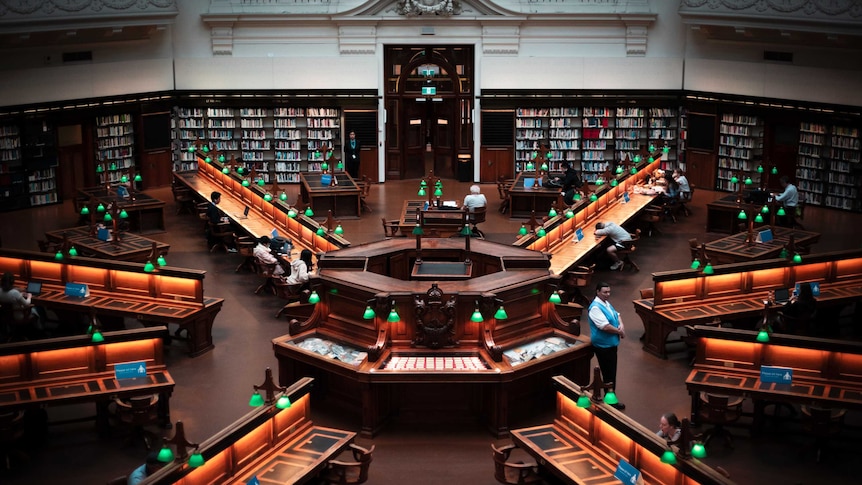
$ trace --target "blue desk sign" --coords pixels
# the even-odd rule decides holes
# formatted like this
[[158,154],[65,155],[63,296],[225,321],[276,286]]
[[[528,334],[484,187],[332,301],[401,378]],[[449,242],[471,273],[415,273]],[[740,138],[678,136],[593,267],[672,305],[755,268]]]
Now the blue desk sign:
[[[820,296],[820,283],[818,282],[810,282],[811,290],[812,288],[812,293],[814,297]],[[796,283],[795,289],[795,293],[797,296],[800,294],[801,288],[801,283]]]
[[792,384],[793,369],[788,367],[771,366],[767,366],[761,366],[760,377],[761,382],[765,383],[769,383]]
[[87,284],[75,283],[66,283],[65,288],[65,296],[80,298],[84,298],[89,296],[89,292]]
[[274,239],[278,237],[278,230],[275,228],[273,228],[271,232],[271,237]]
[[771,229],[759,230],[756,238],[756,242],[763,243],[769,242],[773,240],[773,234]]
[[111,235],[109,230],[105,228],[99,228],[97,231],[97,239],[101,240],[102,241],[108,241],[111,239]]
[[627,203],[631,200],[630,199],[628,192],[623,192],[623,196],[624,202],[622,203]]
[[575,242],[580,242],[584,237],[583,231],[581,228],[577,228],[575,232]]
[[639,470],[625,460],[621,459],[613,476],[622,482],[621,483],[628,485],[635,485],[639,482],[641,474]]
[[118,363],[114,365],[115,371],[115,378],[118,380],[145,377],[147,374],[145,361],[136,362]]
[[250,480],[245,483],[248,485],[261,485],[257,476],[253,476]]

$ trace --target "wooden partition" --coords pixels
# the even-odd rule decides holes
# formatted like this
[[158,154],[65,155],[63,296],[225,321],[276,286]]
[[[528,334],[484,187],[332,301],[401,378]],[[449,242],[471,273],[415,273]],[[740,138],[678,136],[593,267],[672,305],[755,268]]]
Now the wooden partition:
[[[771,334],[767,344],[756,341],[757,332],[741,330],[695,326],[694,336],[697,340],[697,353],[694,367],[685,383],[692,397],[692,421],[696,419],[701,403],[700,392],[751,397],[755,402],[755,425],[761,423],[765,402],[784,402],[842,408],[862,409],[862,343],[775,334]],[[761,366],[778,366],[792,369],[792,385],[760,382]]]
[[762,312],[770,291],[782,288],[794,288],[798,282],[820,282],[820,294],[817,298],[819,308],[847,305],[862,298],[862,249],[809,255],[799,265],[782,259],[714,266],[714,275],[706,275],[696,270],[682,270],[654,273],[654,298],[634,300],[635,311],[641,316],[645,330],[644,350],[660,357],[667,357],[665,343],[670,333],[682,326],[708,323],[716,319],[723,321],[756,317]]
[[305,482],[314,477],[325,465],[328,460],[335,457],[353,441],[356,433],[334,429],[314,426],[311,420],[310,391],[313,379],[303,378],[288,387],[285,393],[292,403],[288,409],[279,409],[271,404],[262,406],[250,412],[220,432],[200,443],[199,451],[205,460],[205,465],[193,469],[185,462],[176,460],[143,481],[141,485],[167,485],[172,484],[187,485],[246,484],[255,476],[263,483],[295,484]]
[[[145,272],[143,264],[111,261],[79,257],[56,260],[53,255],[35,252],[0,249],[0,273],[9,271],[15,275],[17,285],[22,288],[30,281],[43,282],[41,294],[33,298],[34,303],[51,309],[89,314],[94,313],[98,317],[126,317],[138,319],[145,325],[161,325],[176,324],[188,331],[188,343],[190,355],[197,356],[213,348],[212,333],[213,322],[223,303],[223,299],[206,297],[203,288],[205,272],[199,270],[164,267],[152,273]],[[70,298],[65,295],[66,283],[82,283],[88,285],[89,296],[82,298]]]
[[[97,417],[102,425],[106,425],[105,403],[114,396],[126,397],[153,394],[160,394],[159,410],[163,424],[170,424],[169,399],[174,387],[174,382],[166,368],[163,355],[163,338],[168,334],[165,326],[156,327],[103,333],[104,342],[94,343],[89,335],[38,340],[0,345],[0,410],[25,409],[36,406],[72,404],[80,402],[97,402]],[[146,376],[120,381],[115,378],[115,365],[129,362],[145,362]]]
[[556,418],[553,423],[527,428],[512,430],[512,437],[514,442],[534,457],[541,466],[558,477],[565,483],[579,484],[614,485],[621,482],[613,476],[620,461],[625,460],[641,472],[644,483],[676,485],[724,485],[734,483],[699,460],[681,458],[673,465],[662,463],[660,457],[667,448],[666,440],[656,436],[655,432],[646,428],[610,406],[600,403],[592,403],[589,408],[580,408],[575,404],[583,391],[579,386],[563,376],[557,376],[553,378],[557,390],[557,407]]

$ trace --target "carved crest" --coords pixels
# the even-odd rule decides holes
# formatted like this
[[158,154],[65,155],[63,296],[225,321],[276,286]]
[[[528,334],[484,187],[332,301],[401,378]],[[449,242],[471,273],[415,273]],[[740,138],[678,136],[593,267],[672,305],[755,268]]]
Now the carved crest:
[[450,16],[460,14],[461,10],[460,0],[398,0],[397,5],[397,12],[402,15],[409,16],[433,15],[444,16]]
[[458,342],[454,339],[455,333],[454,321],[456,310],[456,301],[453,295],[448,301],[443,302],[443,294],[436,283],[432,283],[431,288],[427,291],[425,296],[414,295],[416,322],[416,335],[412,343],[413,346],[422,346],[434,349],[457,346]]

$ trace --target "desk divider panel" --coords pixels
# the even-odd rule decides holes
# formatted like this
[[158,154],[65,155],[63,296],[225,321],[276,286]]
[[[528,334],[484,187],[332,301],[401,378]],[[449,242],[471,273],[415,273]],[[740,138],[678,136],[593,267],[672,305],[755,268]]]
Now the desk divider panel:
[[[46,283],[63,284],[67,281],[64,266],[53,262],[38,261],[30,260],[29,265],[25,259],[18,259],[18,265],[21,269],[14,273],[25,280],[38,280]],[[2,270],[6,271],[5,264]]]
[[8,355],[4,356],[0,356],[0,386],[8,382],[14,382],[26,379],[25,370],[28,366],[25,360],[25,356],[19,355]]
[[161,295],[165,298],[172,298],[178,301],[185,301],[203,303],[203,285],[201,280],[197,280],[160,275],[156,275],[154,278],[157,284],[157,294]]
[[837,281],[862,277],[862,257],[859,258],[849,259],[840,259],[834,262],[835,268],[835,276]]
[[[702,344],[703,350],[704,364],[720,367],[725,367],[753,369],[759,362],[759,354],[757,346],[750,342],[744,342],[727,340],[711,339],[703,339]],[[698,352],[702,351],[699,347]]]
[[705,279],[704,284],[704,291],[712,297],[728,296],[744,292],[747,287],[744,273],[732,273],[721,275],[713,275]]
[[846,380],[858,382],[862,382],[862,355],[843,352],[836,354],[832,362],[830,362],[830,374],[834,372],[836,380]]
[[793,375],[794,379],[802,377],[817,378],[824,378],[828,376],[828,371],[827,367],[829,362],[828,358],[829,352],[824,350],[806,349],[798,347],[790,347],[778,345],[761,346],[761,365],[772,365],[792,368],[794,372]]
[[158,338],[116,343],[103,346],[107,365],[107,370],[113,371],[115,365],[119,363],[145,361],[148,367],[163,364],[162,357],[163,352],[159,347],[163,346],[162,339]]
[[750,278],[750,284],[747,286],[753,291],[765,291],[779,287],[786,287],[788,279],[788,271],[784,268],[772,268],[746,272]]
[[96,367],[95,355],[92,347],[74,347],[70,348],[31,353],[31,358],[32,373],[31,380],[51,379],[100,371]]

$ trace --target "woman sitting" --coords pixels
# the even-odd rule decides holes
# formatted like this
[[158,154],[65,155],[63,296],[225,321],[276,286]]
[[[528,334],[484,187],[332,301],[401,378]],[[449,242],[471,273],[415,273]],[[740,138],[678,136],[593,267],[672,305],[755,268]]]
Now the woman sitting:
[[291,261],[290,264],[291,271],[289,276],[285,278],[285,282],[289,285],[305,284],[309,279],[309,274],[311,271],[313,266],[312,261],[312,252],[308,249],[303,249],[300,254],[300,257]]
[[660,429],[656,434],[660,437],[665,439],[670,444],[677,444],[681,437],[682,430],[680,421],[674,413],[671,412],[663,414],[660,418]]

